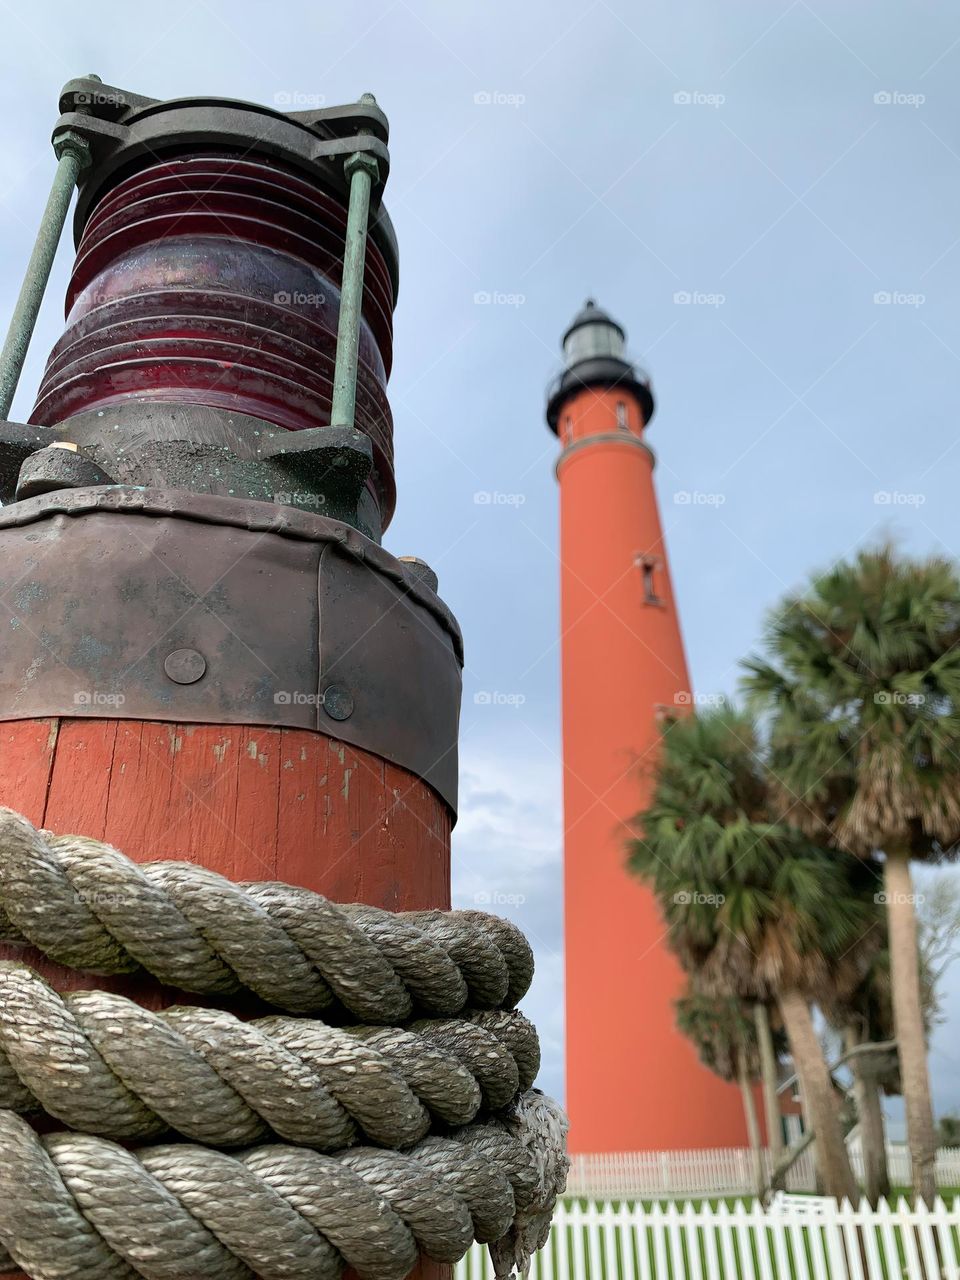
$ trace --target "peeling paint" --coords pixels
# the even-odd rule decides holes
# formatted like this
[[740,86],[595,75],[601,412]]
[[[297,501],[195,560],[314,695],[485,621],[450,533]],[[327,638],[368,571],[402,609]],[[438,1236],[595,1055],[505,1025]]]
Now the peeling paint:
[[214,744],[212,748],[213,753],[218,763],[222,763],[231,744],[231,739],[225,739],[220,743]]
[[344,770],[343,783],[341,791],[342,797],[346,802],[349,798],[349,794],[350,780],[352,772],[350,768]]

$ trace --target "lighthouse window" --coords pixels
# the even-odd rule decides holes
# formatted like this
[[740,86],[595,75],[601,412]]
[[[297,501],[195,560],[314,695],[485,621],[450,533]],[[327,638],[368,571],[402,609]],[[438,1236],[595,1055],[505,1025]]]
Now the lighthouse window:
[[660,560],[650,557],[639,557],[637,563],[641,570],[644,598],[644,603],[661,606],[663,602],[657,591],[656,573],[660,567]]
[[627,417],[627,407],[625,402],[619,401],[616,405],[616,419],[618,428],[622,430],[629,430],[629,425]]

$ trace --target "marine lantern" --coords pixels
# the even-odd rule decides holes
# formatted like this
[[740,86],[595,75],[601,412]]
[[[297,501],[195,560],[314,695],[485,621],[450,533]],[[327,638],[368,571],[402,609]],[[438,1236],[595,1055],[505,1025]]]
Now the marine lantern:
[[[0,799],[38,825],[110,841],[139,861],[193,856],[235,880],[285,880],[339,899],[397,910],[450,906],[450,831],[456,808],[462,637],[428,566],[414,556],[396,557],[380,545],[396,502],[391,416],[386,392],[398,282],[398,247],[382,198],[389,171],[387,119],[369,94],[345,105],[294,113],[209,96],[161,102],[84,77],[65,85],[53,137],[57,174],[0,362],[0,415],[6,418],[74,188],[76,257],[67,294],[65,328],[49,357],[29,422],[0,421]],[[62,991],[80,979],[37,956],[30,960]],[[111,980],[113,988],[150,1002],[134,977]],[[424,1262],[417,1276],[447,1276],[450,1268]]]

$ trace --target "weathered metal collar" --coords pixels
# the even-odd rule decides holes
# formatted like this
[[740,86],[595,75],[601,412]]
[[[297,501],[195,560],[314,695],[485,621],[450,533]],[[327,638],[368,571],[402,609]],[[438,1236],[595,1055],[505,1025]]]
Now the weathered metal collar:
[[462,649],[460,628],[417,564],[406,565],[350,527],[325,517],[264,502],[149,488],[102,486],[42,494],[0,510],[0,720],[63,716],[310,729],[344,740],[423,778],[455,811]]
[[459,664],[463,664],[463,634],[453,613],[433,591],[398,558],[351,527],[335,520],[271,503],[191,493],[185,491],[121,486],[103,486],[53,492],[0,508],[0,528],[22,526],[55,514],[76,515],[98,510],[134,512],[149,516],[178,516],[203,522],[318,542],[334,543],[344,553],[396,582],[409,595],[431,613],[448,634]]

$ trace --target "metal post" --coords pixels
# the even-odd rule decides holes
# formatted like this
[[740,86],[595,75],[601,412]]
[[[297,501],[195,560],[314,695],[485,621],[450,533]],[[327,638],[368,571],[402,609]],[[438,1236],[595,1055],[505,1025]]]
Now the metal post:
[[[344,165],[344,171],[350,182],[347,226],[346,230],[331,417],[331,425],[350,428],[354,427],[360,325],[362,308],[366,243],[372,185],[379,173],[376,158],[362,152],[357,152],[348,157]],[[364,95],[361,101],[372,101],[372,95]]]
[[77,134],[66,132],[53,142],[58,163],[50,193],[39,227],[34,247],[11,319],[0,357],[0,418],[7,419],[22,371],[26,355],[79,174],[89,161],[89,149],[86,141]]

